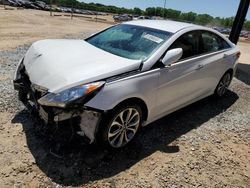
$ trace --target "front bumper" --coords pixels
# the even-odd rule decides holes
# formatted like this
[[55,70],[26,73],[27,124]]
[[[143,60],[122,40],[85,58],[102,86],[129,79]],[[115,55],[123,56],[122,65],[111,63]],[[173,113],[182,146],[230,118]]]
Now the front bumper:
[[78,126],[79,128],[77,132],[78,135],[86,137],[90,144],[95,141],[95,138],[99,125],[102,114],[102,112],[94,109],[90,109],[84,106],[84,105],[77,107],[65,109],[61,108],[45,106],[40,105],[37,101],[42,97],[48,93],[47,89],[36,85],[31,83],[27,74],[24,71],[20,72],[21,76],[17,79],[13,81],[14,89],[18,91],[19,99],[29,110],[33,112],[47,125],[57,123],[66,120],[70,120],[76,117],[80,117],[80,122]]

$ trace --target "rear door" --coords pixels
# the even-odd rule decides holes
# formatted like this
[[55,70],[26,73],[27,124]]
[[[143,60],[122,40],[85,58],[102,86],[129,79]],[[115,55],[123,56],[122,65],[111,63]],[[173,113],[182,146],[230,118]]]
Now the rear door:
[[202,53],[199,59],[200,63],[203,67],[200,71],[200,75],[201,73],[203,77],[203,82],[209,90],[213,92],[223,74],[227,71],[229,63],[228,62],[230,54],[229,53],[230,49],[230,45],[222,38],[216,34],[209,31],[201,30],[200,32],[202,41],[200,47],[202,51]]

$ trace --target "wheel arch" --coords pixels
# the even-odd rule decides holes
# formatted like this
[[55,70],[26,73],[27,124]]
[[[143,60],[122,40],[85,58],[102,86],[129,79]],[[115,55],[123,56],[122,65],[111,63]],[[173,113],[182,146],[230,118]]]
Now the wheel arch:
[[233,76],[233,70],[234,69],[230,68],[222,75],[226,75],[224,74],[229,73],[231,77],[232,80]]
[[148,109],[147,105],[143,99],[136,97],[131,97],[133,98],[129,98],[122,101],[117,104],[113,109],[117,109],[125,105],[134,104],[136,104],[140,106],[143,114],[143,119],[145,122],[148,118]]

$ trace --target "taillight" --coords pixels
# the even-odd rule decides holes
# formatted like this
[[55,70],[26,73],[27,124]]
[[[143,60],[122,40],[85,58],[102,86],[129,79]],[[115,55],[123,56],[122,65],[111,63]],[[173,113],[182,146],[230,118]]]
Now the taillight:
[[239,52],[236,53],[236,57],[239,58],[241,54],[240,50]]

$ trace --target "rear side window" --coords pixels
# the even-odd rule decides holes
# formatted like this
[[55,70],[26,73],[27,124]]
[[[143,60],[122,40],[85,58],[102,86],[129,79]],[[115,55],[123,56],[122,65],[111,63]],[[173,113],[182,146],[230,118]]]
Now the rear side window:
[[228,43],[223,39],[219,36],[213,33],[206,31],[202,31],[201,36],[202,34],[203,48],[203,53],[207,53],[214,52],[225,49],[230,47]]

